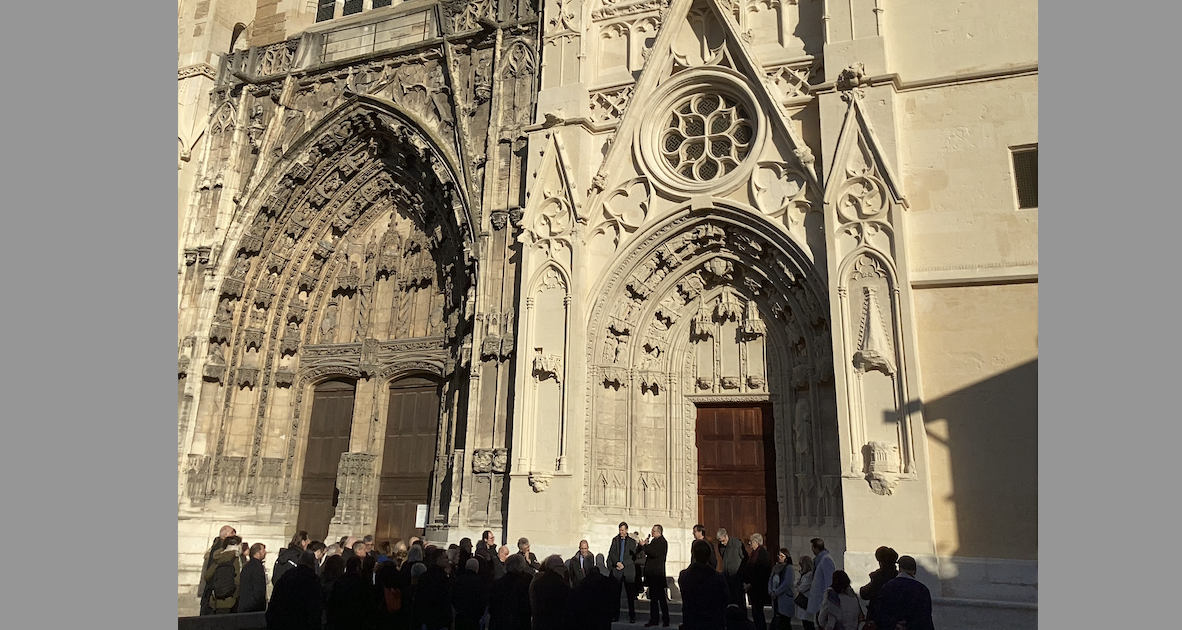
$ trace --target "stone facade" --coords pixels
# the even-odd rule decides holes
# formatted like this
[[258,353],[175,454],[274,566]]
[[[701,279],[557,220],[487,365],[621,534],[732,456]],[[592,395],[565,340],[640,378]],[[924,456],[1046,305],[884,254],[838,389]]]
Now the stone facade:
[[1017,208],[1010,150],[1037,145],[1037,8],[1023,0],[952,9],[927,0],[538,0],[332,2],[184,0],[179,17],[178,482],[180,608],[193,610],[201,555],[223,522],[277,550],[296,528],[314,387],[338,376],[357,384],[348,451],[340,458],[330,537],[374,531],[389,385],[416,375],[441,383],[426,532],[431,541],[453,542],[491,528],[501,540],[529,536],[535,553],[572,553],[581,538],[606,542],[620,521],[665,525],[672,563],[684,563],[698,510],[695,409],[702,404],[772,404],[779,542],[798,555],[819,535],[859,585],[883,543],[916,557],[949,619],[971,619],[974,602],[1022,627],[1037,599],[1036,439],[1037,361],[1037,208]]

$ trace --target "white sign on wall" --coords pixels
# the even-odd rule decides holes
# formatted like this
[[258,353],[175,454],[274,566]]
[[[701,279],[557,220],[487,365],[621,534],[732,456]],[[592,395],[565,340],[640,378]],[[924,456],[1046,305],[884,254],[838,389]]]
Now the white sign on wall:
[[427,519],[427,504],[417,504],[417,510],[415,526],[417,528],[425,528]]

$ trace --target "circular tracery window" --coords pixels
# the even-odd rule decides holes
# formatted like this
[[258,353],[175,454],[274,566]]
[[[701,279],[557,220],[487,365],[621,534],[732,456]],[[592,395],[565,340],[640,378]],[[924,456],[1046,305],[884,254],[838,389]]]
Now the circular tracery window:
[[757,101],[745,78],[729,68],[709,67],[673,75],[652,98],[651,115],[645,116],[636,132],[634,146],[644,172],[659,189],[674,197],[686,197],[702,194],[720,195],[743,183],[750,174],[767,136],[765,115],[754,105]]
[[661,155],[669,166],[679,175],[693,181],[706,182],[722,177],[734,171],[747,155],[753,138],[753,124],[741,102],[722,94],[709,93],[693,95],[683,99],[674,106],[671,118],[661,140]]

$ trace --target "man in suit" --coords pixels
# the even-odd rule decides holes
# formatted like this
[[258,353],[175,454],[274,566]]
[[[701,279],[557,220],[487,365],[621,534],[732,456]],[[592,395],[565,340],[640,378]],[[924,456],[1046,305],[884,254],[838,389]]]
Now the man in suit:
[[[705,537],[705,527],[701,524],[696,524],[693,528],[693,537],[695,541],[702,541],[706,543],[710,551],[710,553],[707,564],[717,570],[718,559],[713,546]],[[691,544],[691,551],[692,549],[692,542]]]
[[746,600],[742,582],[743,573],[746,569],[747,553],[741,540],[734,540],[730,538],[725,528],[720,528],[717,532],[719,554],[722,559],[723,573],[727,583],[730,595],[729,603],[738,605],[741,609],[744,619],[746,619]]
[[917,563],[911,556],[901,556],[898,560],[899,574],[884,585],[879,593],[876,620],[879,629],[892,630],[902,621],[908,630],[933,630],[932,607],[930,592],[927,587],[916,579]]
[[576,588],[578,585],[595,565],[594,557],[589,550],[589,545],[587,540],[580,540],[578,552],[567,563],[567,574],[569,578],[571,589]]
[[628,523],[621,522],[618,529],[620,533],[610,542],[607,563],[610,570],[610,576],[618,585],[615,601],[616,608],[612,621],[619,621],[619,590],[623,590],[626,596],[630,622],[635,624],[635,593],[627,585],[635,580],[636,574],[635,569],[636,541],[628,536]]
[[646,557],[644,568],[644,582],[648,589],[648,596],[650,603],[650,619],[644,627],[656,626],[659,622],[663,627],[669,627],[670,621],[666,588],[666,581],[665,564],[668,551],[667,541],[663,536],[663,527],[659,524],[653,526],[650,537],[641,543]]

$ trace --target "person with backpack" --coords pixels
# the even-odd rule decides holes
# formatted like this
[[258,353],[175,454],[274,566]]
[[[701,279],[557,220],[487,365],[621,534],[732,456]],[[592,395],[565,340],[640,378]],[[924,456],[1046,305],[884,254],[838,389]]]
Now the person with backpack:
[[203,575],[209,587],[210,599],[208,603],[214,614],[224,614],[237,612],[237,606],[239,594],[240,575],[242,567],[240,548],[241,538],[236,535],[232,535],[223,540],[223,548],[215,554],[209,567]]
[[213,614],[213,609],[209,607],[209,603],[212,599],[210,586],[204,578],[205,572],[209,569],[212,564],[214,556],[224,547],[224,540],[232,535],[236,535],[236,529],[229,525],[224,525],[220,530],[218,536],[213,539],[209,550],[205,557],[205,562],[202,571],[198,590],[200,594],[199,603],[199,615],[203,616]]
[[823,630],[859,630],[865,618],[857,594],[853,591],[848,574],[841,570],[835,570],[832,575],[831,586],[825,590],[822,596],[822,601],[817,617],[817,626]]
[[308,532],[301,530],[293,535],[292,539],[287,548],[280,551],[276,560],[271,581],[273,585],[277,585],[284,573],[296,566],[301,555],[306,549],[309,543]]

